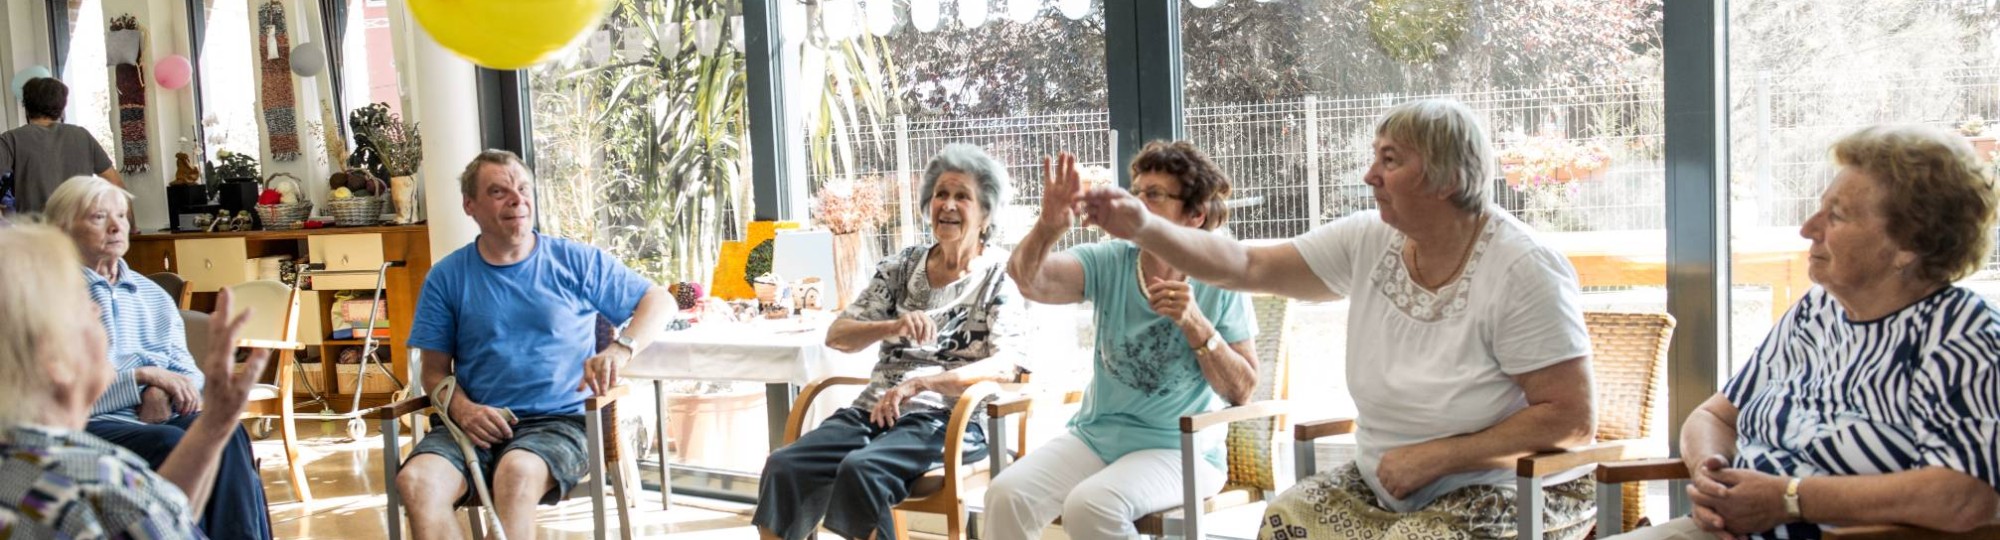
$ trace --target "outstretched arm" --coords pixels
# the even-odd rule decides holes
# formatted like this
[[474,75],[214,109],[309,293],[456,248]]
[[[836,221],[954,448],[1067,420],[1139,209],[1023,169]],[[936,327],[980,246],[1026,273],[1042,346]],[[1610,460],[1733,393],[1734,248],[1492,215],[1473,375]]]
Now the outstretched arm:
[[1124,190],[1113,187],[1095,188],[1083,195],[1083,204],[1090,221],[1112,236],[1130,240],[1194,278],[1231,290],[1273,294],[1305,300],[1325,301],[1340,300],[1343,296],[1330,289],[1311,269],[1293,241],[1263,246],[1252,246],[1212,231],[1175,225],[1146,211],[1142,201]]

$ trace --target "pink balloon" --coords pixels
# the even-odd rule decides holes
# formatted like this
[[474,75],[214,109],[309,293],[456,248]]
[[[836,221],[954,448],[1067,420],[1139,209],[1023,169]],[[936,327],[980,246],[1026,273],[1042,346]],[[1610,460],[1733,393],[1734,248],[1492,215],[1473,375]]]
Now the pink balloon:
[[157,61],[154,67],[156,82],[163,88],[171,90],[184,87],[191,81],[192,73],[192,67],[190,61],[183,55],[169,55]]

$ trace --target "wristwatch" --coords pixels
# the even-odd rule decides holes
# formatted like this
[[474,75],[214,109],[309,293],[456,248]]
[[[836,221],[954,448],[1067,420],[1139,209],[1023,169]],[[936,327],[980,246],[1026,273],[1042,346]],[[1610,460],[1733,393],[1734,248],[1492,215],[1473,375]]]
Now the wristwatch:
[[1224,345],[1224,343],[1218,332],[1212,332],[1203,344],[1191,347],[1197,356],[1216,351]]
[[1784,499],[1786,514],[1788,519],[1794,522],[1803,520],[1799,502],[1798,490],[1802,481],[1802,477],[1794,477],[1789,479],[1783,498]]
[[627,352],[636,354],[636,348],[634,345],[634,341],[630,336],[620,335],[613,340],[614,344],[623,346],[629,351]]

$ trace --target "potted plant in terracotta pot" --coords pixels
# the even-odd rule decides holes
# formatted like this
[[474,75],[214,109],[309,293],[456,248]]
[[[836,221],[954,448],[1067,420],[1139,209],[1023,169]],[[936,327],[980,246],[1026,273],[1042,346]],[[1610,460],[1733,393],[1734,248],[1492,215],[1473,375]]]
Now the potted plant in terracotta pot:
[[1972,115],[1960,123],[1957,127],[1960,134],[1968,139],[1974,148],[1976,153],[1982,160],[1991,161],[1996,157],[1996,151],[2000,151],[2000,141],[1993,136],[1988,134],[1988,125],[1981,115]]
[[1555,134],[1528,136],[1510,134],[1501,136],[1501,149],[1497,156],[1508,187],[1523,195],[1524,205],[1521,217],[1538,228],[1546,230],[1572,230],[1582,227],[1568,209],[1572,200],[1578,193],[1582,182],[1597,178],[1611,166],[1612,156],[1608,148],[1595,142],[1572,141]]

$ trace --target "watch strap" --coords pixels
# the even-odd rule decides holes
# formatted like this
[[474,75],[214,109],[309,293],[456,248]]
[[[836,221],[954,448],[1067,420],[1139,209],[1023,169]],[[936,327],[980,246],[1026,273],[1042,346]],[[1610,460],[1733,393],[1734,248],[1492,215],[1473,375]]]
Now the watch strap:
[[1803,479],[1800,477],[1793,477],[1789,479],[1783,498],[1784,499],[1786,514],[1788,519],[1795,522],[1803,520],[1802,512],[1800,508],[1798,491]]

